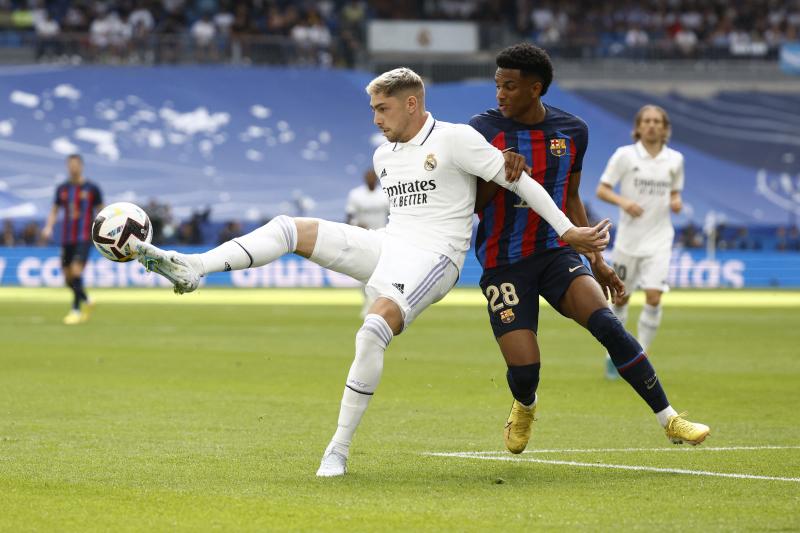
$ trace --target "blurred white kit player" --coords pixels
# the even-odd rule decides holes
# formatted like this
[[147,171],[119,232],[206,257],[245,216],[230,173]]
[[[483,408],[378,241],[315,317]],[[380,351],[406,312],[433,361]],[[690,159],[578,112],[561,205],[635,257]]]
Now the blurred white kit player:
[[[374,170],[370,169],[363,175],[365,183],[351,190],[348,195],[346,206],[346,223],[370,230],[380,230],[386,226],[389,212],[388,198],[380,186]],[[365,317],[373,301],[366,296],[365,287],[361,287],[364,292],[364,301],[361,312],[361,318]]]
[[475,176],[515,191],[546,219],[566,241],[583,250],[601,250],[608,241],[607,227],[575,228],[540,185],[526,175],[513,184],[505,181],[505,156],[469,126],[438,121],[425,111],[423,82],[413,71],[403,68],[384,73],[367,86],[375,123],[389,140],[377,149],[373,157],[374,168],[390,201],[389,223],[383,231],[374,231],[351,225],[316,219],[279,216],[247,235],[231,240],[204,254],[186,255],[162,251],[149,245],[140,246],[140,262],[174,282],[176,293],[194,291],[201,276],[211,272],[258,267],[292,251],[332,270],[343,273],[363,283],[375,301],[355,337],[355,358],[346,380],[337,429],[324,454],[317,475],[324,477],[344,475],[352,437],[382,376],[384,352],[394,336],[406,329],[422,311],[445,296],[457,280],[469,246],[477,181]]
[[[671,130],[667,112],[658,106],[648,105],[640,109],[634,120],[633,137],[636,143],[618,148],[609,160],[598,187],[597,194],[599,198],[620,207],[620,216],[612,254],[614,268],[626,287],[626,295],[616,299],[611,309],[625,325],[631,292],[639,288],[645,290],[646,302],[638,322],[638,341],[646,352],[652,342],[662,319],[661,295],[669,290],[668,277],[674,230],[670,217],[670,211],[678,213],[682,206],[681,192],[684,184],[684,159],[682,154],[666,146]],[[610,367],[607,371],[609,379],[617,376],[616,370]],[[619,195],[612,189],[619,185]]]
[[346,206],[346,223],[367,229],[377,230],[385,227],[388,221],[389,209],[388,198],[380,185],[373,169],[369,169],[365,174],[364,179],[365,183],[351,190],[348,195]]

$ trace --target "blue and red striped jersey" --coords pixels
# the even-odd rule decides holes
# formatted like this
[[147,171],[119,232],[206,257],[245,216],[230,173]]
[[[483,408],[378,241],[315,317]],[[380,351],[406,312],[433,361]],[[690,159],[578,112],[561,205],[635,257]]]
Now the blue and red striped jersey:
[[91,238],[91,228],[95,213],[95,208],[102,205],[102,195],[98,186],[91,182],[85,181],[79,184],[74,184],[67,181],[56,188],[54,203],[63,209],[62,228],[62,246],[82,242],[89,242]]
[[[565,210],[569,180],[572,173],[580,171],[588,142],[588,128],[584,121],[569,113],[545,104],[546,113],[544,121],[534,125],[523,124],[502,116],[499,110],[493,109],[475,116],[468,123],[499,149],[513,148],[525,157],[533,172],[533,178],[543,186],[561,209]],[[535,212],[516,194],[501,188],[479,214],[480,221],[476,241],[476,255],[484,269],[512,264],[534,253],[544,250],[565,246],[551,226]]]

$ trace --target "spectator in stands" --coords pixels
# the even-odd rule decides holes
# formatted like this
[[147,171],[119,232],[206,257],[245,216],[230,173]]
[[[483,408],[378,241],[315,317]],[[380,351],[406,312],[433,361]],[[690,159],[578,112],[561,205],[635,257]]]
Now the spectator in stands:
[[153,231],[153,244],[162,244],[171,242],[176,232],[169,205],[163,203],[159,203],[155,198],[150,200],[145,210],[150,218]]
[[21,236],[21,242],[26,246],[35,246],[40,244],[40,230],[39,226],[35,221],[31,221],[25,225],[22,231]]
[[331,36],[328,28],[324,25],[318,11],[311,9],[299,23],[292,28],[291,37],[297,47],[297,51],[302,63],[329,66],[331,63],[331,55],[329,50],[331,42]]
[[3,223],[2,234],[0,237],[0,246],[10,247],[15,245],[15,239],[14,226],[11,220],[6,219]]
[[233,8],[230,0],[224,0],[220,2],[218,11],[214,14],[213,21],[216,28],[222,50],[225,57],[230,57],[230,41],[231,31],[234,20]]
[[52,18],[49,10],[42,10],[41,16],[36,19],[34,25],[37,41],[35,57],[37,61],[41,61],[43,58],[54,59],[61,55],[62,51],[60,36],[60,26],[58,22]]
[[794,225],[788,229],[782,226],[777,228],[776,233],[776,249],[780,251],[800,251],[800,231],[796,225]]
[[679,242],[684,248],[691,249],[696,249],[704,247],[703,235],[699,227],[690,221],[683,229],[680,235]]
[[209,13],[204,13],[192,26],[190,31],[193,41],[195,55],[195,59],[200,62],[216,61],[217,57],[215,42],[217,31]]
[[128,17],[127,22],[131,29],[131,50],[134,62],[145,62],[153,60],[149,57],[148,52],[150,45],[150,39],[155,26],[155,19],[152,12],[149,7],[149,3],[143,0],[138,0],[134,9]]
[[788,249],[792,251],[800,251],[800,229],[795,225],[790,228],[788,234]]
[[257,32],[255,24],[248,7],[245,3],[240,3],[236,5],[234,13],[234,19],[231,28],[231,58],[233,62],[238,63],[243,62],[250,63],[250,54],[251,36]]
[[157,27],[159,36],[158,45],[156,52],[156,63],[177,63],[180,55],[180,35],[183,30],[181,15],[170,14],[165,16]]
[[233,220],[231,220],[226,222],[219,234],[217,239],[217,243],[221,244],[230,240],[242,234],[242,228],[240,222]]

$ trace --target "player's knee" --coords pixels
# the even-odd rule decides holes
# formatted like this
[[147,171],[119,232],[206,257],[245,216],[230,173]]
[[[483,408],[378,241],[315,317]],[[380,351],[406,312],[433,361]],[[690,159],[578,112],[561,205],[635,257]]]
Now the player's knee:
[[655,307],[660,305],[661,297],[661,292],[653,291],[655,292],[651,292],[647,291],[646,294],[646,303],[651,306]]
[[371,313],[367,314],[361,327],[356,334],[356,354],[358,357],[360,353],[372,352],[371,348],[378,347],[381,351],[386,349],[393,337],[392,330],[384,318],[377,314]]
[[529,406],[535,399],[536,391],[538,387],[540,371],[540,362],[528,365],[508,367],[507,376],[508,385],[515,399]]
[[281,215],[285,220],[285,222],[296,227],[297,235],[296,247],[295,252],[305,257],[310,257],[314,250],[316,243],[319,230],[319,220],[312,218],[303,218],[299,217],[295,218],[289,217],[285,215]]

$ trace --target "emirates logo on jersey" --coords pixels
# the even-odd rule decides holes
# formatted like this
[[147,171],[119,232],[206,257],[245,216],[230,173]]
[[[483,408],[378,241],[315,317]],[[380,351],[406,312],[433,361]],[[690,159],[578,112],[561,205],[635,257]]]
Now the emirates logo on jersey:
[[560,138],[550,139],[550,151],[552,155],[559,157],[566,155],[567,152],[566,147],[566,139]]
[[432,154],[428,154],[425,160],[424,165],[424,169],[427,171],[432,171],[436,168],[437,164],[437,162],[434,154],[430,153]]

